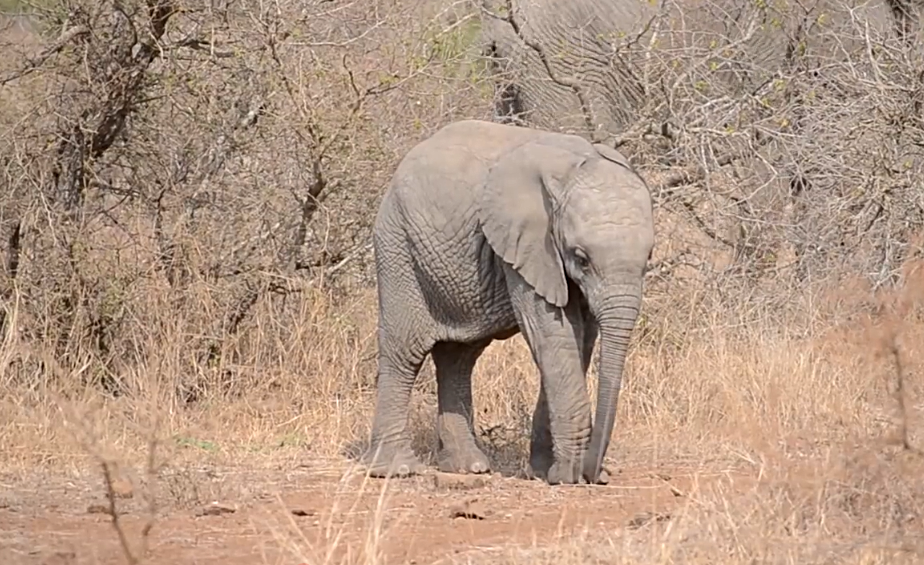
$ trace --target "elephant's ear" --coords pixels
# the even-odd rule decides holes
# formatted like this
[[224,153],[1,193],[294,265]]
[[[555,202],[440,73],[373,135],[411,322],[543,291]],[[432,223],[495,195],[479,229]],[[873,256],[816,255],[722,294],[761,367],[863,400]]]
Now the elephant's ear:
[[601,157],[620,165],[634,172],[634,169],[628,159],[620,152],[614,148],[601,143],[594,143],[593,146],[596,151]]
[[528,143],[517,148],[501,158],[489,171],[480,201],[480,218],[484,235],[494,251],[509,264],[548,302],[558,307],[564,307],[568,301],[568,289],[561,256],[554,242],[551,227],[552,214],[561,198],[565,184],[585,158],[565,149],[533,143]]

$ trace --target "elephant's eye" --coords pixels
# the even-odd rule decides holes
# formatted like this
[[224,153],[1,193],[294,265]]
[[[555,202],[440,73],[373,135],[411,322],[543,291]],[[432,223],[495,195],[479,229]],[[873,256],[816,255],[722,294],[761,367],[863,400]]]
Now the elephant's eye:
[[573,252],[574,261],[577,267],[582,270],[586,270],[589,266],[589,261],[585,253],[580,249],[574,249]]

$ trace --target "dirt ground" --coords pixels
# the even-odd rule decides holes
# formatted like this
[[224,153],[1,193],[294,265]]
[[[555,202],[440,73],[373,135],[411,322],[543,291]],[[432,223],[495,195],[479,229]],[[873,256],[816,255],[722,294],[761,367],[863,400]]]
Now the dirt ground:
[[[540,382],[532,356],[521,336],[490,346],[475,369],[473,394],[480,437],[501,473],[479,478],[435,473],[398,481],[367,479],[340,454],[369,434],[374,398],[376,310],[374,288],[346,301],[314,290],[260,300],[238,334],[221,329],[227,349],[213,365],[211,338],[240,286],[212,286],[205,265],[225,262],[224,235],[215,248],[178,234],[176,249],[189,249],[188,272],[202,272],[202,279],[178,291],[145,258],[164,258],[161,242],[131,246],[110,234],[87,239],[89,252],[78,271],[99,274],[97,314],[122,311],[107,358],[125,352],[117,374],[127,393],[116,398],[88,376],[108,374],[97,340],[94,315],[58,334],[60,293],[72,286],[70,279],[13,293],[9,331],[0,336],[0,565],[194,564],[349,565],[415,564],[592,565],[918,564],[924,557],[924,314],[900,304],[924,304],[924,278],[911,278],[895,307],[862,284],[833,283],[822,292],[781,278],[778,289],[757,292],[731,281],[718,298],[688,272],[649,299],[627,362],[606,486],[552,486],[520,476]],[[11,124],[21,124],[46,96],[70,98],[41,82],[44,76],[78,76],[62,59],[0,87],[0,106]],[[381,101],[382,121],[368,126],[404,143],[444,118],[453,98],[446,89],[416,116]],[[425,366],[412,418],[416,446],[432,455],[437,404],[432,363]],[[0,14],[0,51],[33,57],[42,43],[23,18],[7,21]],[[308,94],[279,115],[261,139],[279,138],[269,152],[301,151],[277,132],[300,134],[307,105]],[[246,183],[264,175],[262,164],[226,187],[244,191],[242,219],[266,225],[264,195]],[[244,75],[282,85],[290,69],[255,60]],[[659,230],[670,254],[692,245],[683,230],[662,219]],[[207,120],[180,136],[196,142],[210,160],[215,125]],[[131,153],[146,163],[163,148],[141,136]],[[348,155],[380,152],[379,142],[367,141],[363,125]],[[18,73],[28,59],[0,58],[0,80]],[[311,115],[343,109],[340,86]],[[31,144],[15,145],[17,166],[32,172]],[[238,32],[255,38],[271,28],[247,17]],[[43,256],[23,253],[22,272],[45,269]],[[157,466],[146,472],[144,447],[157,443]],[[212,108],[212,85],[187,99]],[[223,213],[214,215],[221,228],[248,233]],[[178,68],[158,77],[195,84]],[[222,85],[227,73],[190,74]],[[174,140],[171,121],[151,139]],[[74,346],[68,361],[58,361],[62,343]],[[39,135],[30,125],[7,137]],[[189,182],[190,203],[203,185]],[[398,21],[389,33],[404,39]],[[113,475],[107,487],[101,461]],[[372,55],[378,43],[357,48]],[[243,156],[257,164],[263,152]],[[205,392],[187,394],[191,382]],[[385,166],[369,158],[368,170]]]
[[[464,477],[433,472],[420,477],[388,482],[364,479],[361,473],[302,468],[285,472],[248,473],[238,469],[210,470],[206,472],[227,496],[200,505],[159,509],[148,537],[148,563],[260,563],[277,564],[361,562],[374,559],[383,563],[433,563],[466,561],[470,555],[481,558],[577,535],[589,529],[613,534],[625,529],[636,530],[671,519],[688,501],[687,493],[720,481],[744,489],[749,477],[734,471],[703,473],[691,468],[638,468],[621,469],[607,486],[552,486],[526,478],[500,476]],[[101,480],[43,480],[29,488],[4,481],[0,515],[0,561],[6,564],[116,564],[127,560],[113,525]],[[140,490],[115,483],[119,522],[134,553],[138,554],[142,531],[150,515]]]

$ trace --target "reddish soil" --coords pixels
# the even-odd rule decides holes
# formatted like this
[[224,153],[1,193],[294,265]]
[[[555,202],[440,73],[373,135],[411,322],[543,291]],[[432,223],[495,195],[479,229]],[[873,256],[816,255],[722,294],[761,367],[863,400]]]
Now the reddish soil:
[[[343,474],[305,470],[286,473],[259,473],[249,477],[231,470],[219,478],[225,498],[216,500],[225,511],[206,514],[207,502],[181,504],[165,495],[148,539],[149,552],[145,563],[297,564],[301,562],[356,562],[369,553],[371,532],[379,531],[378,551],[386,563],[431,563],[452,561],[471,551],[501,551],[517,546],[531,546],[587,528],[609,532],[667,518],[687,503],[686,493],[717,481],[734,479],[730,473],[700,474],[691,469],[622,469],[607,486],[550,486],[541,482],[495,475],[476,479],[435,474],[390,483],[382,508],[376,511],[383,481],[371,480],[364,485],[361,475],[343,479]],[[41,488],[20,488],[1,478],[6,494],[0,496],[0,561],[6,565],[31,564],[108,564],[127,562],[108,513],[108,500],[99,486],[45,481]],[[138,548],[148,513],[141,492],[125,489],[131,496],[118,497],[119,519],[131,547]],[[325,553],[333,548],[333,555],[325,561]]]

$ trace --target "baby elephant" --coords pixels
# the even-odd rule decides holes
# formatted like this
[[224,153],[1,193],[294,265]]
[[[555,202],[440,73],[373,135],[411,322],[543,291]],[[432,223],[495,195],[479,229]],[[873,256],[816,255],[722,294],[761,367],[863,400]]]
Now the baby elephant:
[[[469,119],[448,125],[410,150],[399,165],[378,210],[374,231],[379,307],[377,396],[369,450],[362,457],[372,476],[410,476],[423,470],[412,450],[407,426],[410,394],[423,360],[432,353],[438,386],[439,469],[455,473],[487,473],[490,462],[476,444],[473,430],[472,372],[478,358],[493,340],[504,340],[522,332],[539,369],[541,384],[532,424],[530,463],[533,473],[551,483],[601,482],[602,465],[613,428],[626,351],[640,309],[643,276],[654,242],[652,203],[648,187],[620,152],[577,136]],[[598,332],[601,339],[598,398],[593,426],[585,378]]]

